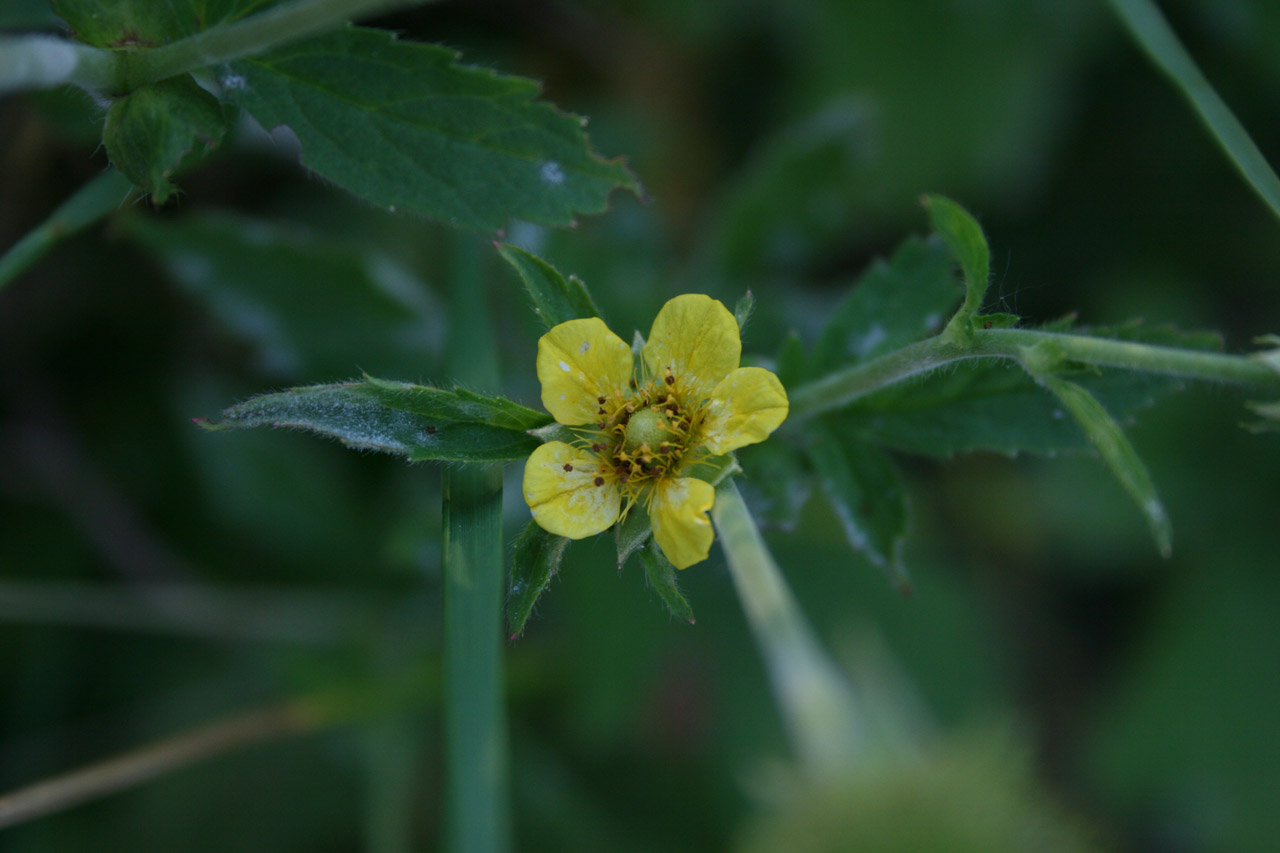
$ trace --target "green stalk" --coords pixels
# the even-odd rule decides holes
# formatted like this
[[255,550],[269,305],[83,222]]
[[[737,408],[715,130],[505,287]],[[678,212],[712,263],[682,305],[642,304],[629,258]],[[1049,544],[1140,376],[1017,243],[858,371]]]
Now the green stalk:
[[[503,699],[502,626],[504,560],[502,526],[502,469],[473,465],[444,471],[443,543],[445,675],[446,848],[463,853],[506,850],[510,847],[507,802],[507,748]],[[497,383],[496,349],[486,310],[482,269],[476,248],[460,247],[452,283],[453,331],[449,354],[453,376],[471,387],[494,387]]]
[[132,188],[132,183],[115,169],[108,169],[78,190],[55,210],[48,218],[25,235],[0,258],[0,290],[41,258],[58,242],[92,224],[122,205]]
[[801,765],[810,776],[828,778],[847,774],[862,753],[862,731],[851,685],[822,649],[767,548],[731,477],[717,487],[712,516],[741,602],[765,662],[777,702]]
[[911,377],[963,359],[978,358],[1007,358],[1021,362],[1024,350],[1048,342],[1068,360],[1091,365],[1144,371],[1192,379],[1280,388],[1280,374],[1255,358],[1102,338],[1022,329],[975,330],[971,344],[960,344],[944,334],[911,345],[800,386],[789,395],[791,405],[788,423],[797,423],[806,418],[843,407],[862,396]]
[[1201,72],[1161,13],[1158,6],[1151,0],[1110,0],[1111,6],[1137,42],[1157,67],[1166,74],[1188,100],[1223,151],[1247,182],[1276,215],[1280,217],[1280,181],[1243,126]]

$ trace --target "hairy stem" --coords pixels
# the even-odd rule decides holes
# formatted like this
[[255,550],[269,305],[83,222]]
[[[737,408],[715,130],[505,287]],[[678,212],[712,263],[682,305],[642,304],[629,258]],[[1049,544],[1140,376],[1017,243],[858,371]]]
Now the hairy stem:
[[799,608],[731,478],[726,478],[717,488],[712,514],[736,589],[765,662],[776,699],[802,766],[812,775],[825,778],[847,773],[861,751],[861,728],[851,685],[822,650],[810,625]]
[[95,48],[57,37],[42,34],[0,38],[0,95],[10,92],[57,87],[66,84],[77,85],[94,92],[112,90],[116,77],[118,56],[116,52]]
[[1280,374],[1255,358],[1079,335],[1020,329],[976,330],[970,345],[959,344],[944,333],[800,386],[790,394],[791,410],[789,421],[794,422],[842,407],[867,394],[903,380],[953,362],[973,358],[1006,358],[1021,361],[1025,350],[1042,343],[1049,342],[1068,360],[1096,366],[1121,368],[1176,376],[1183,378],[1280,388]]

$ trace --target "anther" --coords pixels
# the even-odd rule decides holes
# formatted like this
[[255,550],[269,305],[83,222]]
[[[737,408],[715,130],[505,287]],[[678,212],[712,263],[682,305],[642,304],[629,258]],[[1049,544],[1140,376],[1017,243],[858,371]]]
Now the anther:
[[637,388],[637,385],[636,380],[633,379],[629,381],[630,388],[635,389]]
[[565,463],[563,466],[563,470],[566,472],[570,472],[573,471],[573,466],[569,463]]
[[672,374],[668,373],[665,377],[665,381],[667,385],[672,385],[675,383],[675,379]]
[[597,476],[594,480],[594,485],[599,487],[604,485],[604,478]]
[[606,402],[606,398],[602,396],[597,397],[597,402],[602,405]]

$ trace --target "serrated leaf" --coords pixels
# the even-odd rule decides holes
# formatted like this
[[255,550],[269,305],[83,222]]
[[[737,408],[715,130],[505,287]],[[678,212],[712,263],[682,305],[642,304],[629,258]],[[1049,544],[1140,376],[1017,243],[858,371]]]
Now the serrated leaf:
[[938,242],[909,238],[900,245],[888,261],[878,260],[854,283],[850,292],[837,307],[820,336],[811,357],[807,377],[816,377],[902,347],[937,331],[953,309],[959,297],[952,273],[952,259],[946,248]]
[[964,301],[953,322],[968,322],[981,306],[989,283],[990,250],[980,225],[965,209],[955,202],[941,195],[927,195],[923,198],[932,226],[945,242],[960,266],[965,284],[965,294]]
[[172,279],[205,305],[224,326],[253,347],[258,369],[285,382],[306,376],[344,376],[363,369],[372,372],[404,372],[432,362],[444,335],[444,311],[423,282],[399,262],[377,251],[288,224],[227,214],[205,213],[178,218],[132,217],[125,220],[125,232],[150,253]]
[[1081,386],[1051,373],[1038,373],[1036,379],[1055,395],[1072,415],[1118,480],[1146,518],[1160,553],[1166,558],[1171,555],[1171,523],[1145,466],[1120,426],[1096,398]]
[[507,602],[507,616],[510,641],[514,640],[522,633],[536,603],[558,570],[570,539],[547,532],[534,521],[529,521],[516,540],[509,579]]
[[675,575],[676,570],[673,565],[661,552],[658,547],[650,546],[640,550],[641,561],[645,568],[647,580],[663,601],[670,613],[675,617],[691,625],[695,623],[694,614],[687,600],[679,590]]
[[632,554],[645,547],[652,537],[652,528],[648,513],[639,508],[633,508],[622,522],[614,525],[614,532],[617,555],[617,567],[620,572]]
[[300,429],[332,437],[353,448],[380,451],[403,456],[412,461],[493,462],[524,459],[539,445],[538,439],[519,428],[526,424],[545,425],[551,418],[507,400],[479,395],[457,389],[453,391],[366,378],[363,382],[301,387],[259,396],[225,410],[221,422],[203,425],[212,430],[251,428],[268,426]]
[[534,303],[535,312],[548,329],[569,320],[601,316],[583,282],[573,277],[566,279],[553,266],[537,256],[519,247],[505,244],[495,244],[499,253],[518,273]]
[[301,142],[303,163],[327,179],[377,205],[433,217],[455,225],[496,231],[511,217],[552,225],[570,225],[576,213],[603,212],[613,188],[640,189],[622,162],[604,160],[591,152],[579,120],[535,99],[540,91],[533,81],[457,64],[455,52],[435,45],[399,41],[385,31],[353,27],[232,64],[238,83],[227,94],[268,129],[287,124]]
[[156,204],[162,204],[178,189],[169,179],[178,169],[206,156],[220,143],[227,129],[227,122],[218,100],[199,87],[188,74],[143,86],[113,101],[108,111],[103,131],[103,144],[111,163],[137,186],[149,193]]
[[812,466],[851,547],[884,573],[900,590],[909,591],[910,582],[901,560],[901,547],[905,537],[907,518],[906,494],[895,466],[885,453],[873,445],[858,440],[841,428],[838,419],[833,417],[808,425],[807,432],[811,441],[808,450]]
[[157,47],[219,24],[230,23],[258,10],[274,4],[278,0],[166,0],[160,3],[153,0],[52,0],[53,11],[71,26],[75,38],[94,46],[127,49]]
[[[1061,405],[1044,393],[1028,375],[1009,360],[985,359],[960,362],[913,382],[903,383],[863,397],[850,407],[842,422],[866,441],[903,451],[945,458],[962,452],[989,451],[1012,455],[1024,452],[1051,456],[1061,452],[1087,450],[1090,446]],[[1073,374],[1071,378],[1093,393],[1118,418],[1127,418],[1183,384],[1178,379],[1123,370],[1089,371]],[[1183,333],[1172,329],[1132,324],[1075,332],[1101,337],[1203,349],[1220,348],[1220,340],[1212,333]]]

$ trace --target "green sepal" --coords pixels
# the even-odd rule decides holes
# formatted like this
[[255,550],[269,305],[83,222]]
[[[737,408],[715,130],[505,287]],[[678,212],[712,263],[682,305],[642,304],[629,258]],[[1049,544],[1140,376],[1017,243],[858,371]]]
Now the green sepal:
[[507,604],[507,617],[510,640],[515,640],[523,631],[536,602],[549,585],[551,579],[557,572],[570,539],[547,532],[534,521],[529,521],[516,539],[509,578]]
[[447,390],[365,377],[364,381],[330,385],[305,386],[256,397],[223,411],[223,420],[216,423],[196,421],[210,430],[237,429],[268,426],[300,429],[335,438],[349,447],[397,454],[411,461],[494,462],[524,459],[541,443],[527,431],[550,420],[547,416],[502,398],[485,396],[462,389]]
[[507,244],[494,243],[502,258],[516,270],[533,302],[535,312],[547,329],[570,320],[592,317],[600,317],[600,313],[583,282],[575,277],[565,278],[550,264],[541,258],[521,248]]
[[745,294],[737,301],[734,310],[735,319],[738,325],[740,336],[745,329],[754,311],[756,300],[751,290],[747,290]]
[[645,547],[652,537],[652,525],[647,513],[642,507],[633,506],[625,518],[614,526],[614,534],[617,553],[617,569],[621,571],[632,554]]
[[962,334],[969,329],[965,324],[980,308],[989,283],[990,250],[980,225],[961,205],[941,195],[925,195],[922,200],[934,229],[942,238],[960,266],[965,286],[964,302],[948,326],[948,330]]
[[1089,391],[1077,384],[1050,373],[1041,373],[1028,366],[1037,381],[1054,394],[1071,414],[1099,453],[1104,461],[1146,518],[1161,555],[1168,558],[1172,551],[1172,537],[1171,524],[1146,467],[1118,423]]
[[179,168],[199,160],[213,150],[221,141],[227,129],[227,120],[217,99],[199,87],[188,74],[143,86],[113,101],[107,113],[103,134],[103,143],[111,163],[136,185],[150,194],[157,205],[164,203],[178,189],[169,179]]
[[690,604],[678,588],[675,576],[676,570],[672,563],[664,556],[656,545],[651,545],[640,550],[641,561],[645,568],[647,580],[657,593],[673,616],[692,625],[696,623]]
[[911,583],[901,559],[901,549],[905,539],[908,511],[905,489],[894,463],[883,451],[871,444],[859,440],[849,431],[842,429],[836,417],[810,423],[807,427],[810,461],[831,507],[845,534],[849,545],[882,572],[903,593],[911,592]]
[[622,161],[602,159],[591,150],[580,119],[539,100],[537,82],[460,64],[453,49],[401,40],[385,30],[350,27],[232,63],[235,85],[226,87],[227,95],[268,129],[288,125],[300,141],[303,163],[320,176],[378,206],[431,217],[451,225],[494,232],[503,228],[511,217],[548,225],[571,226],[576,214],[604,212],[611,192],[619,187],[640,194],[640,186]]

